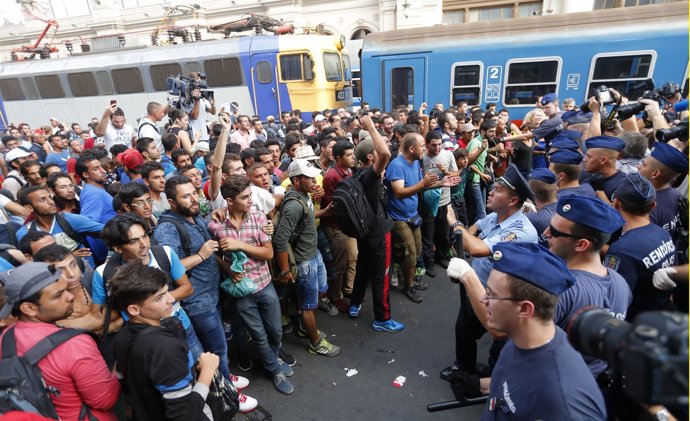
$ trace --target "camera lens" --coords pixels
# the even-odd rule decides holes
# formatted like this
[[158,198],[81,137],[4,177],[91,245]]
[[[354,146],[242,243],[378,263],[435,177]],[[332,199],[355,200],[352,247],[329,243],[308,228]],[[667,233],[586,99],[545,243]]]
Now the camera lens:
[[611,364],[615,365],[618,352],[625,337],[631,329],[631,325],[624,321],[611,316],[608,312],[602,309],[589,307],[580,310],[571,319],[568,326],[568,334],[569,340],[573,347],[583,354],[596,357],[604,360]]

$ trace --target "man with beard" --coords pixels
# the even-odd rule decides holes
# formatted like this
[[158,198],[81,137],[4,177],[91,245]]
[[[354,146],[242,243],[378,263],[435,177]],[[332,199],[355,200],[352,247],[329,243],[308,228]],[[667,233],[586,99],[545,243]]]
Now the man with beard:
[[81,215],[88,217],[94,221],[104,224],[117,215],[112,205],[112,197],[105,189],[104,185],[106,181],[106,172],[97,156],[90,152],[82,154],[77,161],[75,168],[77,176],[79,175],[85,184],[80,196],[81,208]]
[[485,196],[486,192],[482,185],[487,186],[492,182],[491,176],[485,173],[485,169],[489,146],[489,139],[495,137],[497,124],[490,120],[481,123],[479,134],[468,143],[467,148],[469,156],[469,160],[471,164],[469,168],[470,173],[467,184],[467,191],[468,211],[472,210],[470,220],[472,224],[486,216],[486,200]]
[[90,336],[82,334],[71,335],[57,326],[56,322],[70,317],[74,309],[74,296],[68,290],[68,281],[62,277],[62,271],[47,263],[35,263],[31,262],[0,275],[0,281],[4,286],[7,301],[0,312],[0,319],[5,319],[11,314],[19,319],[13,327],[6,329],[1,340],[4,344],[9,341],[13,342],[16,348],[16,355],[24,355],[49,335],[60,346],[53,346],[51,351],[36,364],[48,388],[59,390],[60,394],[50,394],[50,398],[54,405],[58,416],[62,419],[78,419],[81,411],[88,406],[93,416],[100,420],[113,421],[118,420],[111,410],[117,401],[121,390],[117,375],[109,371],[99,352],[95,342]]
[[41,177],[40,173],[41,167],[41,163],[36,160],[29,160],[31,161],[26,161],[21,164],[19,169],[21,173],[23,178],[28,182],[24,187],[33,186],[45,186],[45,180]]
[[191,320],[198,337],[205,351],[214,353],[220,357],[220,372],[230,380],[227,352],[227,344],[220,315],[217,309],[219,297],[219,285],[221,278],[220,268],[215,254],[219,248],[218,242],[212,239],[206,221],[201,217],[197,191],[190,179],[182,175],[176,175],[166,181],[165,193],[171,209],[162,214],[153,238],[157,243],[170,246],[180,258],[194,289],[193,294],[184,300],[183,306]]
[[51,195],[46,187],[30,187],[21,191],[19,195],[19,202],[28,210],[34,213],[35,219],[18,230],[17,239],[19,240],[29,232],[38,230],[48,232],[54,237],[57,243],[66,247],[72,251],[90,247],[94,255],[86,258],[91,266],[95,268],[94,257],[96,261],[105,259],[107,252],[103,244],[97,244],[99,240],[84,237],[88,234],[98,234],[104,225],[81,215],[59,212]]
[[198,168],[192,165],[187,165],[181,169],[180,174],[190,179],[193,185],[197,191],[198,203],[199,201],[200,215],[203,217],[205,217],[212,211],[211,204],[206,198],[203,191],[203,183],[201,173]]
[[53,196],[55,203],[60,210],[66,213],[70,213],[79,214],[81,208],[79,198],[76,192],[74,183],[67,173],[58,172],[50,175],[46,184]]
[[118,107],[117,103],[111,103],[105,110],[99,123],[94,132],[95,135],[102,136],[107,151],[114,145],[121,144],[129,147],[133,146],[136,139],[136,133],[133,127],[126,123],[124,111]]

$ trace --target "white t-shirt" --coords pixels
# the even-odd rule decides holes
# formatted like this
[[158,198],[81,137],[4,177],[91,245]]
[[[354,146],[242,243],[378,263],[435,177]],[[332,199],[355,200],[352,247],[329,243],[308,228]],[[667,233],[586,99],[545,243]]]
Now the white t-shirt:
[[132,138],[136,136],[136,132],[135,132],[133,127],[127,124],[124,125],[122,129],[118,129],[113,126],[111,122],[108,123],[105,134],[102,139],[106,146],[106,149],[109,151],[112,146],[117,145],[124,145],[131,149],[132,145]]
[[199,105],[199,113],[197,119],[192,120],[190,117],[189,124],[192,129],[193,140],[196,136],[196,133],[200,131],[201,135],[200,140],[205,141],[209,141],[209,136],[206,124],[208,114],[212,108],[210,102],[201,97]]
[[144,116],[140,121],[137,131],[137,137],[140,138],[144,137],[148,137],[153,139],[156,146],[159,150],[162,156],[165,152],[161,140],[161,135],[156,124],[156,123]]
[[[253,200],[252,208],[266,214],[272,211],[275,207],[275,200],[272,194],[269,191],[251,184],[252,196],[252,202]],[[219,192],[212,204],[212,209],[219,209],[227,207],[227,202]]]

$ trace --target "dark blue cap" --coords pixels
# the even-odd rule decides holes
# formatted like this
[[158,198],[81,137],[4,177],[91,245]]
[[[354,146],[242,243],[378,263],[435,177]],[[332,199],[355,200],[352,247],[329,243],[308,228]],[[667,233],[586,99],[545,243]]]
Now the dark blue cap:
[[546,168],[538,168],[533,170],[529,178],[531,180],[538,180],[544,182],[548,184],[552,184],[556,183],[556,175]]
[[613,198],[616,198],[627,203],[641,203],[648,204],[656,201],[656,191],[649,181],[638,173],[632,173],[625,176],[613,194]]
[[561,139],[566,139],[575,141],[580,140],[581,140],[582,136],[582,132],[575,130],[564,130],[560,132],[559,133],[553,140],[554,141]]
[[552,163],[559,163],[564,164],[579,165],[583,159],[583,155],[575,149],[560,149],[549,154],[549,161]]
[[499,242],[493,248],[493,269],[511,275],[531,284],[540,289],[557,296],[575,284],[576,281],[563,260],[539,244],[515,242]]
[[610,136],[594,136],[596,137],[591,137],[586,140],[585,143],[587,149],[598,148],[602,148],[614,150],[619,152],[623,150],[625,146],[625,142],[621,139],[616,137]]
[[574,222],[580,225],[585,226],[604,233],[610,234],[623,226],[624,221],[618,212],[612,207],[598,198],[587,197],[576,195],[565,195],[560,198],[557,204],[557,213],[564,218]]
[[580,146],[576,141],[568,138],[564,138],[558,137],[557,139],[551,142],[549,149],[553,148],[562,149],[568,149],[577,150]]
[[590,123],[592,116],[592,112],[584,113],[581,111],[571,110],[563,113],[561,117],[562,121],[570,125],[578,124],[583,123]]
[[651,156],[675,172],[683,174],[688,173],[688,156],[679,150],[665,143],[659,143],[655,143],[651,152]]
[[501,177],[495,181],[497,182],[513,191],[523,200],[530,199],[528,200],[534,201],[534,196],[532,191],[530,188],[528,183],[515,165],[516,164],[511,163],[502,177]]
[[541,102],[542,105],[546,105],[547,104],[558,100],[558,98],[556,94],[554,93],[548,93],[542,97]]

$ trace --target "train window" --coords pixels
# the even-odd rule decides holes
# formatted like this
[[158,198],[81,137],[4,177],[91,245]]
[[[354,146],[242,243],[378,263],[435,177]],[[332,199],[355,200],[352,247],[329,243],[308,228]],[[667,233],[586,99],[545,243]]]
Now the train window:
[[517,60],[507,63],[507,78],[505,86],[504,104],[507,106],[527,104],[534,104],[538,96],[542,96],[548,93],[553,93],[557,92],[557,86],[560,69],[560,58],[544,59],[540,60],[535,58]]
[[38,91],[33,78],[29,77],[25,77],[21,79],[21,80],[24,91],[27,99],[38,99],[39,97]]
[[90,72],[80,72],[78,73],[70,73],[67,75],[69,84],[73,95],[76,97],[93,96],[98,96],[99,92],[94,74]]
[[22,100],[26,99],[24,93],[21,88],[18,78],[8,78],[6,79],[0,79],[0,92],[4,100],[8,101],[17,100]]
[[135,93],[144,92],[144,85],[140,70],[137,68],[126,68],[124,69],[116,69],[111,71],[112,77],[116,92],[120,94]]
[[360,71],[353,71],[352,74],[352,79],[353,97],[357,98],[361,97],[361,75]]
[[153,85],[154,90],[159,91],[167,91],[166,81],[167,77],[174,77],[182,73],[182,67],[177,63],[165,63],[167,64],[153,65],[149,69]]
[[266,61],[261,61],[256,64],[256,72],[258,81],[263,84],[271,83],[273,81],[272,76],[273,72],[273,68],[270,62]]
[[414,104],[414,69],[411,67],[392,68],[391,75],[391,108],[393,109],[401,105],[407,105]]
[[599,54],[593,58],[590,70],[590,78],[587,91],[585,94],[585,99],[590,97],[593,93],[594,89],[602,85],[612,88],[621,93],[632,101],[636,100],[644,93],[644,87],[635,87],[637,83],[651,77],[655,60],[655,53],[647,50],[646,52]]
[[196,62],[188,62],[184,64],[184,73],[187,74],[194,72],[198,72],[196,73],[202,72],[202,68],[200,63]]
[[302,54],[288,54],[280,56],[280,70],[281,80],[285,81],[294,80],[303,80],[302,69]]
[[462,64],[453,64],[451,76],[452,77],[451,86],[451,99],[450,103],[454,105],[461,101],[465,101],[470,106],[478,105],[481,101],[482,63],[462,63]]
[[101,94],[106,95],[110,95],[114,93],[113,85],[111,80],[110,75],[107,71],[98,71],[95,73],[97,85]]
[[237,86],[242,85],[243,82],[241,65],[239,59],[235,57],[225,58],[208,60],[204,61],[204,67],[207,78],[207,83],[209,87],[229,86]]
[[58,76],[56,75],[44,75],[40,76],[36,76],[35,81],[39,92],[42,98],[64,98],[65,94],[62,85]]
[[351,70],[351,66],[349,56],[346,54],[342,54],[342,58],[344,74],[344,78],[347,82],[348,81],[352,79]]
[[337,53],[324,52],[323,57],[324,63],[324,67],[327,81],[342,81],[342,71],[340,59]]

